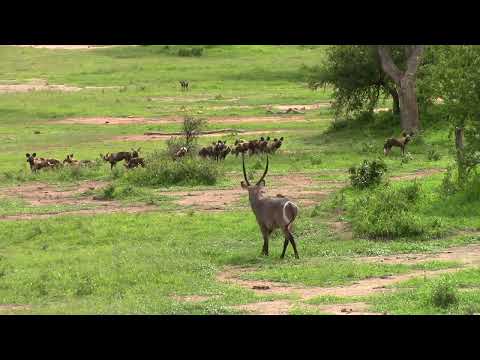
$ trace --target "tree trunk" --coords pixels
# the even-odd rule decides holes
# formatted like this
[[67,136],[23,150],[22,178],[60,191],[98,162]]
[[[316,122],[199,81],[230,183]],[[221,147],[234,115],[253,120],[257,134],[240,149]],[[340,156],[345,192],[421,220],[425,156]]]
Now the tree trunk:
[[407,60],[406,64],[408,68],[403,73],[394,63],[389,49],[384,46],[378,46],[378,51],[380,58],[383,71],[394,81],[398,95],[402,131],[403,130],[408,133],[415,132],[420,129],[420,124],[417,100],[416,95],[416,85],[415,76],[424,48],[422,45],[408,45],[404,47]]
[[390,86],[387,86],[387,89],[389,93],[392,98],[393,104],[393,112],[395,115],[399,115],[400,114],[400,110],[399,97],[396,89]]
[[456,126],[455,131],[455,141],[457,157],[458,173],[458,178],[460,183],[463,183],[465,179],[465,169],[464,148],[464,144],[463,140],[464,136],[464,129]]
[[401,125],[402,129],[408,133],[417,132],[420,128],[419,114],[416,93],[416,84],[415,79],[410,77],[407,74],[401,78],[400,82],[400,86],[397,87],[399,102]]

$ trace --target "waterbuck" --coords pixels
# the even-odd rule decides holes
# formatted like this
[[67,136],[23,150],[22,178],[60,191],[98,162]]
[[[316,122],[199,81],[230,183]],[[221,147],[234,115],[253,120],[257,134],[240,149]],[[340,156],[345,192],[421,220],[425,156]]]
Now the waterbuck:
[[406,144],[411,140],[411,136],[408,134],[403,133],[401,138],[390,138],[385,141],[384,148],[384,154],[385,156],[389,154],[393,146],[394,147],[400,147],[402,151],[402,155],[404,155]]
[[289,241],[292,245],[296,258],[299,258],[294,238],[291,231],[292,224],[298,213],[298,207],[291,201],[287,198],[282,196],[270,197],[265,197],[265,177],[268,171],[269,162],[267,154],[266,168],[261,178],[255,185],[251,185],[247,178],[245,167],[244,155],[242,152],[242,160],[244,180],[240,184],[243,189],[248,190],[249,196],[249,201],[263,236],[264,242],[262,250],[262,254],[268,256],[268,243],[269,237],[274,230],[279,228],[283,231],[285,238],[283,249],[281,257],[283,260]]

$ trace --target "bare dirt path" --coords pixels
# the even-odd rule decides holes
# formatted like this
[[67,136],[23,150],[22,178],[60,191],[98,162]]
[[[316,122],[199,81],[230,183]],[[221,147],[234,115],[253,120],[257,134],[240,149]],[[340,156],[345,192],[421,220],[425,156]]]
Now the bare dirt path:
[[20,198],[33,207],[53,205],[80,206],[88,206],[88,209],[36,212],[11,215],[0,215],[0,220],[15,220],[38,219],[62,215],[86,215],[103,213],[126,212],[132,213],[154,211],[158,208],[152,205],[124,205],[117,201],[95,200],[93,196],[79,196],[80,194],[100,188],[104,187],[107,183],[98,181],[83,181],[78,184],[60,188],[55,186],[41,183],[32,183],[8,188],[0,189],[0,197]]
[[[463,268],[480,265],[480,244],[450,248],[434,254],[411,255],[411,254],[398,256],[358,258],[359,261],[383,261],[389,263],[400,263],[411,264],[437,260],[460,262],[464,267],[427,271],[421,270],[403,274],[363,279],[349,285],[330,287],[313,287],[260,280],[246,280],[240,278],[242,274],[255,271],[255,268],[229,267],[217,275],[217,280],[250,289],[261,295],[269,294],[284,295],[296,295],[302,302],[318,296],[329,295],[345,297],[364,296],[391,291],[387,286],[418,277],[430,277],[458,271]],[[296,304],[293,300],[276,300],[275,301],[255,303],[237,306],[235,308],[259,314],[287,314]],[[345,303],[344,304],[326,305],[315,306],[316,310],[323,312],[337,314],[368,314],[366,303]],[[303,306],[309,306],[304,304],[297,304]]]
[[[58,120],[52,120],[48,121],[48,124],[79,124],[94,125],[109,124],[116,125],[139,124],[163,124],[182,123],[184,118],[183,116],[164,116],[156,118],[151,118],[128,116],[130,117],[91,117],[69,118]],[[275,123],[305,121],[304,116],[247,116],[243,117],[239,116],[234,116],[208,117],[208,122],[215,124],[231,124],[254,123]]]
[[22,47],[41,48],[45,49],[56,50],[91,50],[109,48],[121,46],[139,46],[137,45],[13,45],[11,46]]

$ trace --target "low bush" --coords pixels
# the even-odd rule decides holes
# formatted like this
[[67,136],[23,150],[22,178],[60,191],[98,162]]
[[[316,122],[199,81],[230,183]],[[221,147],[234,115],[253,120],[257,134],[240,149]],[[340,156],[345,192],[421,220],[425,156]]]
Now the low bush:
[[458,303],[458,292],[453,282],[448,280],[446,277],[433,283],[430,290],[430,295],[429,300],[434,306],[442,308],[447,308]]
[[149,159],[146,168],[138,168],[128,172],[125,176],[126,181],[133,184],[143,186],[161,186],[184,185],[194,186],[197,185],[214,185],[223,174],[223,168],[220,164],[205,159],[201,159],[194,157],[185,157],[180,159],[174,160],[164,157],[160,157],[156,159]]
[[376,160],[370,161],[365,159],[362,164],[358,167],[351,167],[349,170],[351,183],[353,187],[361,189],[367,188],[373,186],[380,184],[383,174],[387,171],[387,167],[385,163],[381,160]]
[[411,237],[420,237],[427,238],[441,236],[444,232],[445,226],[439,218],[426,216],[418,211],[423,197],[422,189],[419,183],[415,182],[408,185],[400,187],[391,185],[386,185],[367,192],[354,201],[349,211],[352,222],[352,228],[354,233],[359,236],[363,236],[373,239],[387,239]]

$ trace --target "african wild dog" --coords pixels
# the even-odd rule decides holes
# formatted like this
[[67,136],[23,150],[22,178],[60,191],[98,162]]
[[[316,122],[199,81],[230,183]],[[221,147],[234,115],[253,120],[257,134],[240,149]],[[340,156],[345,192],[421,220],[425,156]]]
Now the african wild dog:
[[139,157],[132,157],[129,161],[124,164],[124,166],[128,169],[136,168],[136,167],[140,166],[145,167],[144,159]]
[[190,83],[186,80],[180,80],[179,82],[181,86],[182,90],[188,90],[189,84]]
[[133,159],[132,153],[128,152],[120,152],[116,153],[108,153],[104,156],[103,154],[100,154],[100,157],[105,161],[110,163],[111,167],[112,170],[114,166],[115,166],[117,162],[124,160],[128,162],[132,157]]
[[385,141],[384,148],[384,155],[387,156],[390,152],[392,148],[393,147],[397,147],[401,148],[402,152],[402,155],[404,155],[405,149],[406,146],[411,139],[411,135],[404,133],[401,134],[404,135],[400,138],[389,138]]

